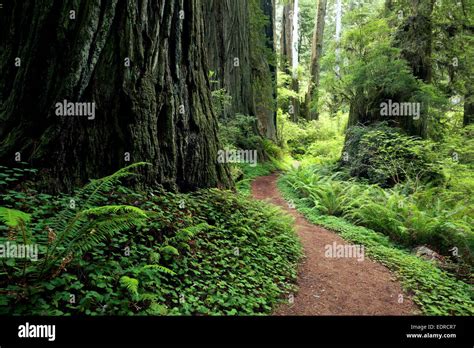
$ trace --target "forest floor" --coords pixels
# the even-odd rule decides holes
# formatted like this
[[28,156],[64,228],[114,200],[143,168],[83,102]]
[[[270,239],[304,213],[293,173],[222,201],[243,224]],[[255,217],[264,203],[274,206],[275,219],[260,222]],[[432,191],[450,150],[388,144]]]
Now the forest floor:
[[[332,258],[325,256],[325,245],[346,245],[350,244],[334,232],[328,230],[310,223],[295,209],[290,208],[279,192],[277,186],[278,173],[266,176],[258,177],[252,184],[252,196],[256,199],[266,201],[279,206],[286,212],[295,218],[295,228],[303,246],[305,256],[299,267],[297,284],[299,289],[292,303],[281,305],[273,314],[278,315],[410,315],[419,313],[419,309],[402,289],[394,274],[389,271],[386,267],[365,257],[363,262],[354,257]],[[403,294],[403,301],[399,301],[399,294]]]

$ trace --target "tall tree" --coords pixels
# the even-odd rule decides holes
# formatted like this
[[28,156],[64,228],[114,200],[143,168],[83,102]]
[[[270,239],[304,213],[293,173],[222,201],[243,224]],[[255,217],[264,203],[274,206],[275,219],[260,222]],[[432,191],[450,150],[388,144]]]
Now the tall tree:
[[[12,164],[19,159],[41,169],[50,179],[50,187],[70,189],[74,184],[111,173],[130,162],[145,161],[154,164],[144,177],[147,183],[161,183],[168,187],[190,190],[200,187],[228,186],[230,182],[227,168],[217,162],[217,122],[212,110],[207,68],[205,61],[202,3],[198,0],[170,0],[130,2],[126,1],[45,1],[6,3],[0,14],[0,64],[2,73],[0,77],[0,160],[2,164]],[[95,103],[95,117],[79,117],[57,116],[55,106],[65,100],[72,103]]]
[[[431,82],[432,74],[432,62],[431,58],[432,48],[432,22],[431,17],[435,0],[411,0],[411,15],[406,17],[403,23],[398,29],[396,37],[396,43],[402,50],[402,55],[408,62],[415,76],[427,83]],[[405,13],[409,13],[407,10]],[[404,16],[402,11],[402,17]]]
[[466,87],[466,93],[464,97],[464,107],[463,122],[464,126],[471,125],[469,124],[474,124],[474,86],[472,82],[468,82],[468,84]]
[[[256,116],[258,121],[255,131],[262,135],[274,139],[276,135],[276,123],[274,102],[276,95],[276,69],[265,54],[263,47],[267,47],[271,55],[274,51],[273,42],[273,0],[251,0],[245,1],[223,0],[205,0],[204,4],[205,10],[205,39],[209,68],[214,74],[212,88],[217,89],[224,89],[231,98],[229,105],[223,109],[221,117],[226,118],[232,117],[236,114],[240,114]],[[265,17],[265,24],[261,26],[262,18],[259,17]]]
[[327,0],[318,0],[318,7],[315,18],[315,22],[312,45],[312,52],[310,70],[311,78],[305,101],[306,106],[307,118],[311,120],[318,119],[317,100],[318,91],[320,80],[320,60],[322,55],[325,21],[327,2]]
[[[298,19],[299,7],[298,0],[290,0],[284,5],[282,19],[282,26],[280,47],[280,51],[282,70],[287,74],[291,76],[291,82],[289,88],[297,94],[299,90],[299,85],[297,73],[298,59],[298,40],[299,36],[298,31]],[[297,121],[300,111],[299,99],[295,97],[291,99],[291,103],[289,106],[289,112],[293,121]]]
[[336,50],[335,48],[336,64],[335,70],[337,78],[340,78],[340,69],[341,47],[340,47],[342,32],[342,0],[336,0],[335,19],[335,34]]
[[[253,49],[251,49],[253,83],[255,100],[256,114],[259,121],[259,127],[260,133],[270,139],[277,140],[277,109],[276,105],[277,93],[277,72],[275,48],[275,0],[252,0],[252,5],[250,9],[251,27],[251,40]],[[263,29],[261,25],[263,17],[264,21]]]
[[[432,77],[432,33],[433,29],[432,22],[432,14],[435,0],[410,0],[410,11],[404,11],[412,14],[407,16],[402,15],[404,21],[398,29],[395,39],[395,43],[401,50],[402,57],[408,62],[414,76],[427,83],[431,83]],[[425,111],[420,119],[416,121],[412,118],[406,117],[400,120],[402,128],[410,134],[426,137],[427,133],[428,120]],[[427,110],[427,106],[425,106],[424,110]]]

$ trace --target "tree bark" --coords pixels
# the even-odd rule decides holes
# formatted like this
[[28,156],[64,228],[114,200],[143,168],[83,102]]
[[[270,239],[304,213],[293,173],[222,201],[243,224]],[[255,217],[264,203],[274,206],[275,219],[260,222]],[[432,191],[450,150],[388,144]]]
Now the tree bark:
[[[282,29],[280,46],[281,68],[285,73],[291,76],[291,83],[286,87],[298,94],[299,88],[299,84],[295,69],[295,61],[297,62],[298,57],[293,56],[298,53],[293,48],[299,43],[294,41],[295,36],[294,34],[297,27],[295,29],[295,24],[298,20],[297,15],[295,17],[295,8],[299,5],[295,0],[291,0],[286,4],[284,6],[282,20]],[[300,104],[298,98],[292,98],[289,105],[281,107],[287,109],[291,117],[292,121],[296,122],[298,120],[300,112]]]
[[[21,154],[21,159],[42,170],[50,179],[49,188],[70,190],[74,185],[84,183],[87,179],[101,177],[127,165],[127,152],[131,162],[146,161],[154,165],[145,173],[144,182],[151,184],[159,183],[172,189],[190,190],[202,187],[230,186],[230,177],[227,167],[217,163],[218,140],[216,118],[212,110],[204,47],[202,6],[199,0],[170,0],[129,2],[113,0],[109,1],[65,1],[14,2],[5,6],[1,13],[0,28],[0,64],[2,72],[0,76],[0,162],[14,166],[15,153]],[[95,103],[95,118],[55,116],[55,104],[62,101]],[[21,59],[21,67],[14,66],[16,56]],[[126,66],[126,59],[130,60],[130,66]]]
[[314,30],[312,44],[312,53],[310,70],[311,78],[305,102],[307,114],[307,119],[312,120],[318,119],[319,113],[317,109],[318,91],[320,80],[320,60],[322,55],[324,32],[327,1],[328,0],[318,0],[318,8],[316,13]]
[[254,96],[257,117],[259,121],[259,132],[268,139],[277,140],[277,114],[276,110],[277,88],[277,71],[275,55],[275,44],[274,40],[275,32],[275,25],[274,21],[275,15],[275,0],[260,0],[259,3],[262,13],[267,19],[261,34],[259,29],[253,32],[254,40],[259,42],[263,41],[264,45],[262,49],[251,49],[251,53],[252,59],[255,63],[252,70],[254,92]]
[[251,77],[250,37],[248,11],[248,1],[220,0],[207,0],[203,2],[205,7],[205,40],[209,69],[215,73],[213,89],[225,89],[232,98],[231,105],[224,110],[223,118],[231,117],[237,113],[248,115],[255,115]]
[[463,125],[466,126],[470,125],[474,123],[474,90],[473,86],[468,86],[468,90],[465,96],[464,104]]
[[[403,57],[408,63],[412,70],[414,76],[427,83],[431,83],[432,77],[432,20],[431,18],[435,0],[412,0],[413,15],[407,18],[404,24],[398,30],[395,40],[396,44],[403,50],[401,52]],[[426,112],[423,112],[420,118],[417,122],[413,118],[407,117],[400,119],[400,126],[411,135],[415,135],[425,138],[427,135],[427,119]],[[427,105],[423,109],[428,110]]]
[[[207,56],[210,70],[214,72],[212,89],[224,89],[232,99],[229,106],[219,116],[225,119],[238,114],[257,116],[258,122],[254,130],[261,135],[275,139],[276,123],[274,101],[276,97],[275,70],[254,44],[255,40],[268,41],[270,49],[273,53],[273,0],[248,0],[244,1],[226,0],[205,0],[204,4],[205,8],[205,25]],[[254,4],[258,11],[266,15],[269,23],[256,32],[252,32],[251,16],[255,15],[252,11]],[[267,88],[262,89],[262,85]]]

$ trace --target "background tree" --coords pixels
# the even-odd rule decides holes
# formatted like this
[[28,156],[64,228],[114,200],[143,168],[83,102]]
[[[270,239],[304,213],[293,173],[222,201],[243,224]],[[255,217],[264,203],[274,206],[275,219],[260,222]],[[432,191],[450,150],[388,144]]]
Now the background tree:
[[212,76],[212,87],[214,91],[221,90],[228,95],[230,99],[227,105],[223,107],[219,116],[223,119],[233,118],[237,114],[256,116],[258,121],[255,125],[255,133],[272,139],[276,139],[276,112],[274,103],[276,96],[276,70],[274,65],[273,28],[273,0],[224,1],[210,0],[204,2],[206,15],[205,26],[206,37],[205,41],[209,66]]
[[[298,66],[298,53],[299,31],[298,27],[299,19],[299,4],[298,0],[290,0],[284,5],[283,10],[280,40],[280,54],[281,68],[283,72],[291,77],[288,87],[290,89],[297,95],[299,91],[299,85],[297,68]],[[288,108],[290,114],[293,121],[297,121],[300,113],[300,104],[299,100],[296,96],[291,98],[291,102]]]
[[313,34],[311,62],[310,69],[311,79],[305,101],[307,114],[308,119],[318,119],[317,102],[317,96],[320,79],[320,61],[322,53],[326,12],[327,0],[319,0],[317,12],[315,19],[315,25]]

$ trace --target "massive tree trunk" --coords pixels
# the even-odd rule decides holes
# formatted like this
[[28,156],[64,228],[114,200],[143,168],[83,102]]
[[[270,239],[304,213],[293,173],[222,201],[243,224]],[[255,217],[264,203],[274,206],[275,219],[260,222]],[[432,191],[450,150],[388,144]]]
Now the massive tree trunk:
[[307,119],[311,120],[318,119],[319,113],[317,109],[318,91],[320,79],[320,60],[322,55],[325,21],[327,0],[319,0],[318,4],[318,8],[316,13],[314,30],[312,44],[312,51],[310,71],[311,77],[310,83],[306,97],[305,103],[306,105]]
[[[67,1],[17,2],[6,4],[0,13],[0,64],[2,73],[0,77],[0,160],[2,164],[14,165],[19,156],[33,166],[41,168],[50,178],[50,188],[68,189],[91,178],[104,176],[131,162],[146,161],[154,165],[145,175],[146,183],[161,183],[167,187],[189,190],[201,187],[228,186],[230,182],[227,168],[217,163],[217,122],[212,110],[204,48],[202,5],[199,0],[121,1]],[[95,103],[95,118],[57,116],[55,105],[65,100],[69,102]]]
[[[298,29],[298,2],[294,0],[290,0],[286,5],[285,3],[283,10],[281,39],[280,46],[281,68],[285,73],[291,76],[291,83],[286,87],[298,94],[299,86],[296,69],[298,60],[298,54],[297,50],[298,44],[297,39],[295,43],[295,38],[299,38],[297,33]],[[300,110],[299,100],[296,98],[292,98],[290,104],[286,106],[284,104],[282,108],[288,111],[293,121],[298,121]]]
[[[225,119],[240,114],[256,116],[258,121],[255,131],[270,138],[274,138],[276,129],[275,108],[273,104],[276,92],[274,88],[274,71],[264,55],[257,51],[255,44],[255,39],[260,39],[263,43],[268,37],[273,52],[273,5],[272,0],[248,0],[244,1],[226,0],[205,0],[204,4],[205,8],[205,38],[209,68],[213,73],[212,89],[224,89],[231,98],[230,105],[224,107],[220,116]],[[268,17],[267,27],[252,28],[252,18],[254,9]],[[261,89],[261,85],[265,85],[266,89]],[[252,32],[255,28],[257,32]]]

